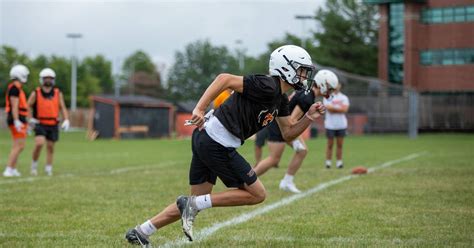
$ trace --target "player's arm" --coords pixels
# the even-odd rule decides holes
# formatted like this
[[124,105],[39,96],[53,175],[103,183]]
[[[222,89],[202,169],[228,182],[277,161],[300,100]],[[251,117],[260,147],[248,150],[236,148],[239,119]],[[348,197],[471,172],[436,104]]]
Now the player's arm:
[[243,77],[230,74],[223,73],[218,75],[215,79],[208,87],[204,93],[201,97],[192,113],[192,121],[195,126],[201,127],[204,123],[204,117],[205,111],[211,102],[213,100],[222,92],[227,89],[231,89],[242,94],[243,90]]
[[59,97],[60,111],[61,109],[62,115],[64,120],[69,120],[69,117],[66,105],[65,104],[64,97],[62,92],[60,92]]
[[344,113],[348,112],[349,106],[350,105],[343,105],[337,106],[337,107],[331,104],[327,105],[326,104],[326,109],[331,112],[334,113]]
[[321,101],[313,104],[303,118],[299,119],[297,122],[293,122],[291,116],[281,117],[277,117],[276,119],[278,123],[283,137],[285,141],[291,141],[297,138],[300,134],[304,132],[306,128],[310,125],[312,121],[321,116],[325,112],[325,108]]
[[34,90],[30,95],[27,102],[29,108],[28,115],[28,119],[31,119],[32,117],[32,113],[33,113],[32,109],[34,104],[36,101],[36,93]]
[[14,120],[19,120],[19,97],[15,96],[10,96],[11,110],[12,116]]
[[296,122],[303,117],[304,113],[302,109],[297,105],[296,105],[292,112],[290,116],[291,120],[295,123]]

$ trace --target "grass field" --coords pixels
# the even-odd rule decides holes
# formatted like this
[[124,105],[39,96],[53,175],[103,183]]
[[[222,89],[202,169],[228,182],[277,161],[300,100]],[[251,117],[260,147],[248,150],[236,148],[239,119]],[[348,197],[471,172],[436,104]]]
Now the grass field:
[[[373,173],[342,182],[255,217],[247,222],[222,228],[192,245],[199,247],[367,247],[409,246],[414,247],[474,247],[474,135],[462,134],[421,135],[416,141],[401,135],[350,137],[346,139],[345,156],[346,168],[326,170],[323,166],[324,139],[309,140],[310,152],[296,178],[297,185],[304,191],[320,184],[348,175],[351,167],[359,165],[371,167],[415,153],[424,153],[420,157],[378,170]],[[32,179],[28,176],[33,139],[29,138],[27,148],[21,157],[19,167],[24,176],[18,179],[0,178],[0,247],[128,247],[123,237],[126,230],[150,217],[174,200],[178,195],[188,193],[187,173],[191,154],[189,140],[162,140],[86,141],[83,133],[68,133],[62,135],[57,147],[54,175],[51,179],[42,174]],[[279,201],[292,194],[279,191],[278,184],[285,171],[291,153],[287,150],[280,168],[269,171],[262,179],[268,191],[268,197],[264,203],[252,207],[218,208],[207,210],[199,214],[195,227],[195,232],[248,212]],[[155,245],[163,245],[184,237],[178,222],[157,232],[152,238]],[[10,144],[8,133],[0,131],[0,162],[4,167]],[[253,163],[253,141],[240,148],[240,153]],[[224,189],[223,184],[217,183],[216,192]]]

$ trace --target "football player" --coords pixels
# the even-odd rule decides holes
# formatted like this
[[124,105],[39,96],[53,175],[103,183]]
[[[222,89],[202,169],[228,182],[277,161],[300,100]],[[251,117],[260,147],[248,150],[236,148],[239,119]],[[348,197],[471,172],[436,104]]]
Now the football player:
[[[179,196],[175,202],[171,204],[154,217],[137,226],[126,233],[125,237],[131,244],[146,245],[150,243],[149,236],[161,228],[181,219],[182,229],[189,240],[193,240],[193,225],[198,212],[213,207],[253,205],[263,202],[266,196],[265,188],[250,165],[237,151],[245,140],[274,121],[278,122],[285,140],[293,140],[301,134],[314,120],[322,115],[325,110],[324,105],[320,102],[311,105],[304,117],[294,124],[290,121],[288,105],[288,99],[285,93],[294,88],[300,89],[312,84],[314,69],[310,56],[303,48],[292,45],[286,45],[276,49],[270,56],[269,67],[270,75],[257,75],[239,76],[228,74],[219,74],[209,86],[201,97],[192,113],[192,122],[197,128],[193,131],[192,142],[192,157],[189,174],[189,182],[191,186],[191,196]],[[222,92],[230,88],[235,92],[211,115],[205,117],[205,111],[210,103]],[[218,177],[229,189],[222,192],[213,193],[212,189]]]
[[[280,160],[285,148],[285,144],[288,144],[295,152],[284,177],[280,182],[279,187],[282,190],[294,193],[298,193],[302,192],[295,185],[293,180],[296,173],[300,167],[307,153],[307,147],[302,137],[299,137],[293,141],[287,141],[283,138],[281,130],[277,122],[272,122],[267,129],[269,133],[268,142],[268,146],[270,151],[269,156],[254,167],[254,170],[258,176],[262,175],[272,167],[276,167],[280,161]],[[292,97],[289,103],[289,107],[291,111],[290,120],[296,122],[301,119],[315,101],[316,96],[321,96],[328,99],[336,89],[339,83],[336,75],[332,72],[328,70],[320,70],[315,77],[315,83],[310,91],[302,90],[298,90]]]

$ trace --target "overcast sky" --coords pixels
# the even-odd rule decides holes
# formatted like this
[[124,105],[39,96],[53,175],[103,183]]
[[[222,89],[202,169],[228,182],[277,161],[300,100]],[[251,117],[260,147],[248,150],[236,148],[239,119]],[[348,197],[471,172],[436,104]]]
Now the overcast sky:
[[[141,49],[148,53],[158,64],[163,63],[168,65],[173,62],[174,53],[178,50],[183,50],[185,45],[198,39],[208,39],[214,44],[227,46],[232,49],[237,48],[236,40],[241,39],[248,54],[256,55],[264,51],[268,42],[281,37],[287,32],[299,35],[303,35],[303,24],[294,18],[295,14],[313,15],[316,9],[323,4],[325,0],[299,1],[239,1],[235,0],[207,1],[192,0],[184,1],[90,1],[80,0],[68,1],[64,0],[48,1],[0,0],[0,44],[12,46],[29,55],[48,54],[71,55],[72,41],[65,37],[66,33],[73,32],[82,33],[84,37],[78,41],[78,50],[81,57],[89,55],[102,54],[118,65],[123,59],[137,49]],[[315,22],[306,20],[305,30],[314,29]]]

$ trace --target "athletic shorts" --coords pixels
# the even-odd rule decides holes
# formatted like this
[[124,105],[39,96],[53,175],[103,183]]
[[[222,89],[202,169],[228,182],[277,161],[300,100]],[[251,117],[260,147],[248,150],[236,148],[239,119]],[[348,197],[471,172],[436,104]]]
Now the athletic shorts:
[[265,140],[268,139],[268,128],[262,128],[256,135],[255,146],[262,147],[265,145]]
[[10,132],[12,136],[12,139],[23,139],[27,137],[27,124],[23,123],[24,124],[22,128],[21,132],[18,132],[14,125],[9,125]]
[[286,142],[283,137],[280,130],[279,126],[276,121],[273,121],[267,128],[269,133],[268,137],[268,141],[275,142]]
[[200,131],[196,128],[193,133],[192,138],[192,152],[193,154],[189,174],[190,185],[196,185],[208,182],[215,185],[218,176],[228,188],[242,188],[244,184],[251,185],[257,180],[257,176],[248,162],[237,152],[235,148],[227,148],[214,141],[207,133],[204,129]]
[[346,129],[335,130],[327,129],[326,129],[326,134],[327,138],[342,137],[346,136]]
[[59,137],[59,133],[58,126],[56,125],[52,126],[46,125],[36,124],[34,130],[35,132],[35,136],[43,136],[47,139],[46,140],[54,142],[58,141]]

